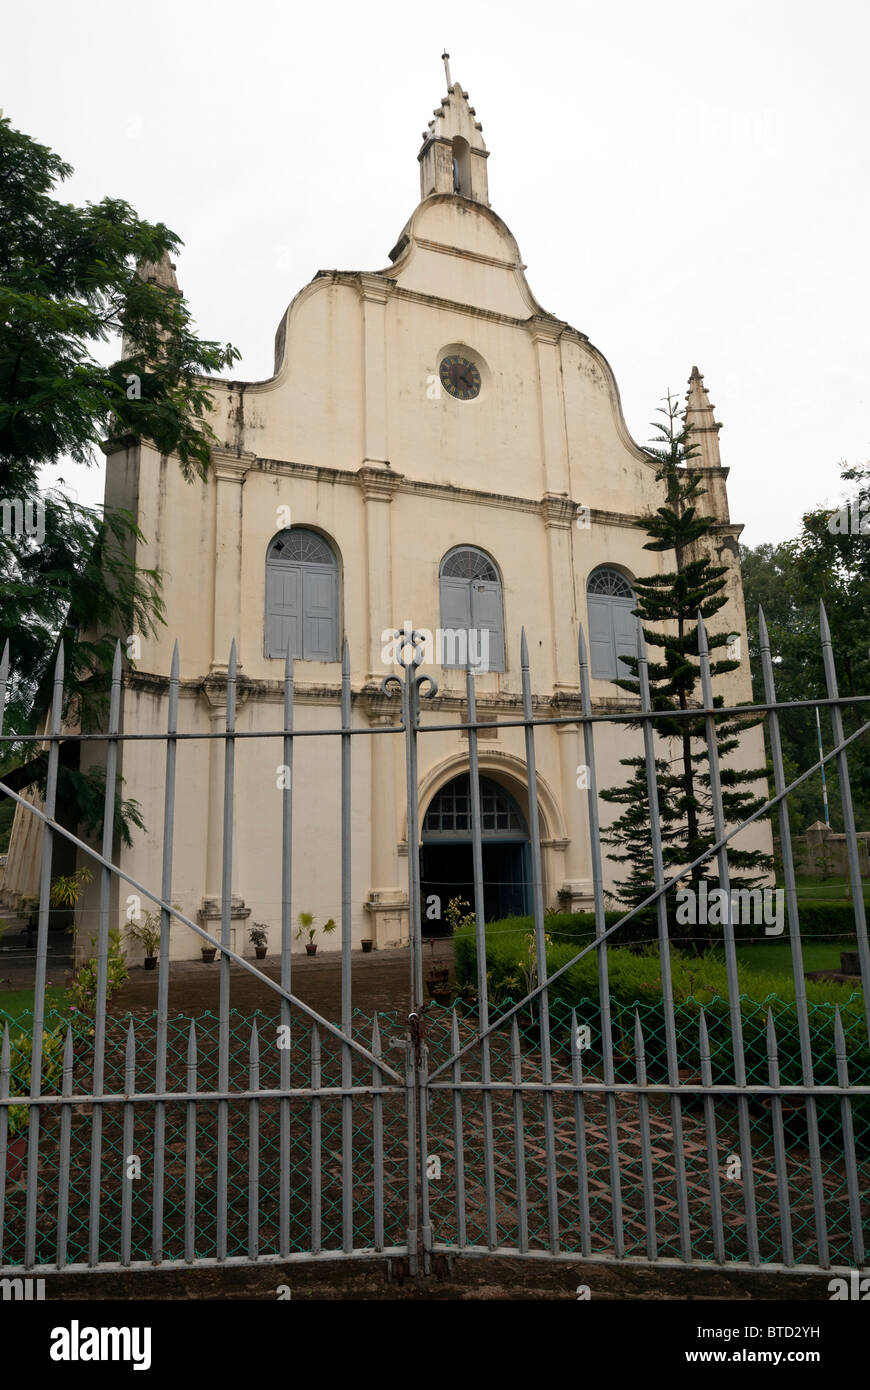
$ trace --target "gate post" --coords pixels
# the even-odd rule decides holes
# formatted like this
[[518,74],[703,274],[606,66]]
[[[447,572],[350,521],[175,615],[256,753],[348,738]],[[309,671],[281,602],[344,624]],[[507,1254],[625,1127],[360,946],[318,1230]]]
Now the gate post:
[[390,698],[393,687],[398,688],[402,697],[402,714],[405,738],[408,862],[410,985],[411,1011],[418,1011],[423,1004],[422,951],[420,889],[417,748],[420,688],[426,682],[429,686],[424,698],[434,698],[438,689],[437,683],[431,676],[416,674],[424,655],[424,637],[406,624],[405,629],[394,631],[396,659],[405,672],[404,679],[394,675],[385,677],[381,685],[382,693]]

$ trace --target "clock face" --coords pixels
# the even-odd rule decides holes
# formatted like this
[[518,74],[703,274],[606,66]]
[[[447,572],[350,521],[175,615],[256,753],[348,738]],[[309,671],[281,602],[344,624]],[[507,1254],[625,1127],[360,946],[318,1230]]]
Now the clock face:
[[481,389],[481,378],[479,370],[471,361],[460,355],[449,355],[442,360],[439,373],[441,385],[454,398],[465,401],[477,398]]

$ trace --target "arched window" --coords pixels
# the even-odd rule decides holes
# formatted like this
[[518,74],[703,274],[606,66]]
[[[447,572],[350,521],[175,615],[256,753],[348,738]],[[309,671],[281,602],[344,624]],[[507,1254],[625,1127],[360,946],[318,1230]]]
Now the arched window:
[[620,571],[609,567],[601,567],[592,572],[587,583],[587,595],[590,661],[591,676],[599,678],[610,679],[629,677],[631,673],[622,659],[625,655],[635,656],[637,651],[637,619],[632,615],[637,601],[630,583]]
[[467,141],[461,136],[454,136],[452,143],[454,192],[466,198],[472,198],[471,182],[470,149]]
[[335,661],[339,659],[338,606],[338,568],[335,554],[323,536],[303,528],[294,528],[280,532],[270,544],[266,559],[265,651],[267,657],[285,657],[289,647],[294,658],[306,660]]
[[442,561],[440,569],[440,597],[443,667],[465,667],[469,662],[475,670],[505,670],[504,626],[501,583],[494,563],[485,553],[473,547],[463,546],[450,551]]

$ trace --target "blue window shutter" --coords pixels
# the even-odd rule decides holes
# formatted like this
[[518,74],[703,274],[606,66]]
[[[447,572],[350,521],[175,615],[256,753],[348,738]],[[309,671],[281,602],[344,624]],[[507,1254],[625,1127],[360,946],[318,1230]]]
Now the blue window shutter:
[[294,657],[302,657],[301,612],[301,567],[268,565],[266,575],[266,654],[270,657],[284,657],[289,647]]
[[309,564],[303,568],[303,659],[333,661],[338,659],[337,604],[336,574],[334,568]]
[[587,602],[588,608],[589,632],[590,664],[591,675],[596,678],[611,679],[615,678],[617,672],[611,601],[607,598],[588,594]]
[[[471,583],[471,628],[489,632],[489,655],[488,670],[505,671],[505,652],[503,610],[501,586],[499,582],[474,580]],[[481,650],[481,638],[475,637],[475,648],[479,657]]]
[[633,614],[635,601],[631,599],[612,599],[612,606],[615,647],[619,677],[630,677],[631,672],[621,659],[625,655],[637,657],[637,620]]

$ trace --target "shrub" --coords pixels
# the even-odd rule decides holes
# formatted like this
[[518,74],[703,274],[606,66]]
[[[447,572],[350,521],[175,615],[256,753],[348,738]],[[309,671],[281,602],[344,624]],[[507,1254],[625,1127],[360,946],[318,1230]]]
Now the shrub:
[[[633,1040],[636,1011],[641,1016],[648,1081],[667,1080],[666,1038],[660,961],[657,948],[635,949],[608,945],[607,958],[614,1049],[617,1054],[617,1080],[636,1081]],[[697,1075],[700,1071],[699,1027],[702,1008],[709,1036],[713,1084],[726,1084],[734,1080],[734,1060],[726,964],[718,957],[686,955],[671,949],[671,972],[679,1064]],[[792,975],[757,974],[739,964],[740,1006],[748,1082],[768,1085],[767,1014],[773,1013],[781,1085],[801,1084],[798,1014]],[[836,1086],[835,1017],[838,1006],[845,1036],[850,1083],[865,1084],[870,1080],[870,1048],[866,1035],[862,992],[847,984],[805,982],[815,1083]],[[601,1047],[597,950],[591,950],[555,980],[548,990],[554,1045],[569,1048],[571,1012],[591,1029],[591,1046],[584,1053],[584,1067],[593,1068],[601,1062]],[[526,964],[531,919],[510,919],[487,927],[486,965],[493,1015],[524,998],[528,992],[521,968]],[[554,918],[549,917],[546,930],[554,939],[547,949],[548,976],[568,963],[594,934],[586,922],[565,925],[560,938]],[[460,985],[476,979],[476,950],[473,932],[461,931],[456,940],[456,970]],[[870,1098],[852,1098],[856,1137],[861,1147],[870,1147]],[[839,1099],[825,1097],[818,1102],[818,1111],[829,1136],[839,1132]],[[536,1015],[536,1007],[522,1013],[521,1026]]]
[[[60,1089],[63,1061],[63,1053],[66,1028],[62,1026],[43,1032],[42,1055],[41,1088],[44,1093],[57,1093]],[[23,1032],[10,1038],[10,1096],[29,1095],[32,1052],[32,1036]],[[10,1138],[26,1129],[28,1125],[30,1106],[13,1106],[8,1107],[8,1133]]]

